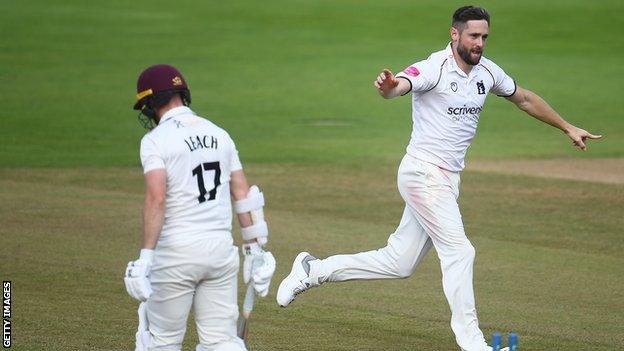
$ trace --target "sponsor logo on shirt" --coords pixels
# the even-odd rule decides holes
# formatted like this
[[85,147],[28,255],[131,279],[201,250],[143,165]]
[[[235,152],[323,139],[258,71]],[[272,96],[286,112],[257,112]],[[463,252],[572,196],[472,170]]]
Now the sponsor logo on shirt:
[[420,73],[418,69],[414,66],[408,66],[404,71],[405,74],[415,77],[419,75]]
[[482,111],[482,107],[468,107],[464,106],[462,107],[449,107],[447,110],[447,114],[452,115],[457,115],[474,114],[478,114]]
[[482,107],[471,107],[464,106],[460,107],[447,107],[447,113],[453,121],[471,121],[478,122],[480,112],[482,111]]

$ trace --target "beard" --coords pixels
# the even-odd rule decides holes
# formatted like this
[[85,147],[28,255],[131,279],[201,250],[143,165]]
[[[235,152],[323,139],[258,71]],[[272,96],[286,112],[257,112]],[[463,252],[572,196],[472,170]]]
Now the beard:
[[[483,51],[478,49],[472,50],[469,49],[465,47],[460,43],[458,43],[457,47],[457,51],[462,60],[468,64],[473,66],[478,64],[482,55]],[[476,54],[476,57],[471,56]]]

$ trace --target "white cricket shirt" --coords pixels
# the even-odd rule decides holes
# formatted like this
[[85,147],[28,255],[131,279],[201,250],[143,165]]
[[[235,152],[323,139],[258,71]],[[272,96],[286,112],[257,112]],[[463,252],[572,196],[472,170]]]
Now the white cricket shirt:
[[478,122],[488,92],[505,97],[513,95],[516,89],[515,81],[492,61],[482,56],[478,65],[474,66],[468,75],[459,68],[454,58],[450,43],[445,49],[431,54],[428,59],[414,63],[395,76],[408,80],[411,84],[413,128],[409,144],[406,150],[409,155],[434,164],[447,170],[458,172],[464,168],[464,159],[468,148],[475,135]]
[[165,169],[167,174],[166,205],[164,224],[159,241],[159,245],[174,240],[186,240],[196,238],[231,236],[232,213],[229,182],[231,172],[242,169],[235,144],[226,131],[207,120],[196,115],[187,107],[178,107],[168,111],[162,118],[158,126],[144,136],[141,141],[140,157],[145,173],[155,169]]

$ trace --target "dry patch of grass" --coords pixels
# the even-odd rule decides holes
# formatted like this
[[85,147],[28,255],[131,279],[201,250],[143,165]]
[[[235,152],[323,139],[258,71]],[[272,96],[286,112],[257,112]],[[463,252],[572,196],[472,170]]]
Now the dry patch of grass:
[[612,184],[624,184],[624,158],[584,159],[576,159],[519,160],[476,160],[468,163],[467,170],[473,171],[499,173],[551,178],[593,182]]

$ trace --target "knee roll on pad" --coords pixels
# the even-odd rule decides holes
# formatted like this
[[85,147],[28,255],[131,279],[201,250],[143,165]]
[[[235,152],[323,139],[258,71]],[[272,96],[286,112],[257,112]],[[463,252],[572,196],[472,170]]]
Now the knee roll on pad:
[[257,186],[253,184],[250,188],[246,198],[239,200],[234,203],[234,208],[237,214],[246,213],[250,212],[252,220],[252,225],[241,229],[243,240],[251,240],[256,239],[263,246],[268,240],[268,227],[264,219],[264,215],[263,208],[265,203],[263,194]]

